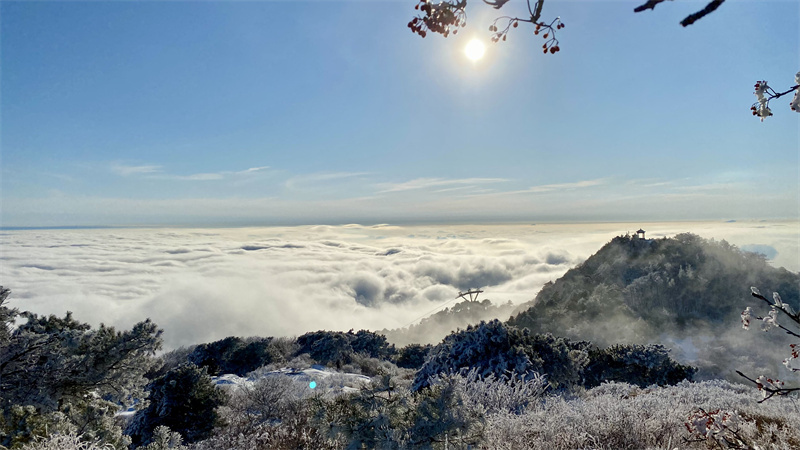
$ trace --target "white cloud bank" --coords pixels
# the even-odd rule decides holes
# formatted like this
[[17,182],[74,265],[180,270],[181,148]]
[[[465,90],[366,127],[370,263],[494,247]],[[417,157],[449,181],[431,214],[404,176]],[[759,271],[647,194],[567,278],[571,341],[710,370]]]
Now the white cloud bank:
[[0,237],[0,283],[12,289],[12,305],[33,312],[61,314],[70,309],[80,320],[126,327],[149,316],[164,329],[167,347],[210,341],[231,335],[295,335],[318,329],[391,328],[403,326],[438,305],[453,299],[459,290],[481,286],[487,299],[519,303],[532,299],[544,283],[557,278],[598,249],[616,235],[644,227],[652,238],[687,231],[750,248],[775,249],[775,265],[799,270],[797,223],[718,223],[425,226],[314,226],[225,229],[121,229],[4,231]]

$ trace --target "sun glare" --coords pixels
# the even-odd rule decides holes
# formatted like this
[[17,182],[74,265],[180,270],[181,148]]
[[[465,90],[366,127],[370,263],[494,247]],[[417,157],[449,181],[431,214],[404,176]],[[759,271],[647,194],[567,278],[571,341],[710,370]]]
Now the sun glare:
[[477,39],[472,39],[466,46],[464,51],[467,57],[472,60],[476,61],[483,57],[485,52],[485,48],[484,43]]

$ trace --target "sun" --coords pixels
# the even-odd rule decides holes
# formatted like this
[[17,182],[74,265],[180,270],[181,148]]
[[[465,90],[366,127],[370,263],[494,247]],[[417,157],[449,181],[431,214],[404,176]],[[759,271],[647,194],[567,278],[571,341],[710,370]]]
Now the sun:
[[485,48],[484,43],[477,39],[473,39],[469,41],[464,50],[465,53],[468,58],[474,61],[481,59],[485,53]]

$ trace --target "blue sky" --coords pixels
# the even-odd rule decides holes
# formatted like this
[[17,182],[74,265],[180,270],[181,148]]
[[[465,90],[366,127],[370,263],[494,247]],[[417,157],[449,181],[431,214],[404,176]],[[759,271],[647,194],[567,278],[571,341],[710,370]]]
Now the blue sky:
[[[677,23],[705,2],[666,2],[652,11],[634,14],[635,1],[546,1],[543,18],[561,17],[567,27],[559,32],[561,53],[542,55],[542,39],[525,26],[513,30],[507,42],[489,46],[485,58],[474,63],[463,56],[463,48],[473,36],[489,41],[487,28],[498,12],[475,0],[468,6],[468,24],[457,37],[414,36],[405,25],[414,16],[413,1],[73,2],[0,2],[2,149],[2,226],[104,225],[239,225],[360,222],[712,220],[798,218],[799,116],[788,108],[788,96],[771,104],[775,115],[762,123],[749,114],[754,82],[762,78],[781,91],[791,86],[800,67],[800,4],[792,0],[726,2],[718,11],[685,29]],[[511,1],[501,12],[523,14],[525,2]]]

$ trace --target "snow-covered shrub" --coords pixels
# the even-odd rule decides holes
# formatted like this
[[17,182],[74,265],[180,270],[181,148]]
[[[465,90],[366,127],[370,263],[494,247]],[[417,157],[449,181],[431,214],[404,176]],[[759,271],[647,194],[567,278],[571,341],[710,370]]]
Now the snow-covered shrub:
[[531,337],[529,332],[505,325],[497,320],[488,322],[482,322],[478,325],[469,327],[465,330],[453,332],[431,350],[415,378],[413,390],[417,391],[429,385],[429,379],[442,374],[453,374],[469,368],[474,368],[482,378],[493,374],[500,376],[507,373],[525,374],[535,370],[536,363],[530,357],[538,358],[527,351]]
[[312,394],[307,383],[282,374],[274,374],[258,379],[254,384],[242,386],[231,394],[228,404],[230,409],[243,415],[249,416],[254,423],[264,423],[285,421],[297,415],[304,408],[303,400]]
[[318,431],[318,426],[312,422],[315,407],[311,400],[316,391],[312,391],[305,382],[282,374],[262,375],[252,386],[244,385],[232,392],[226,407],[218,409],[224,426],[217,428],[212,436],[191,446],[192,450],[263,450],[305,448],[322,450],[335,448],[330,440]]
[[479,376],[477,370],[473,369],[463,375],[458,374],[451,377],[457,392],[461,399],[463,407],[484,414],[491,414],[502,412],[521,414],[530,404],[540,402],[548,388],[548,384],[545,377],[535,373],[525,377],[515,373],[498,377],[493,374],[483,378]]
[[182,446],[183,440],[180,434],[172,431],[167,426],[158,426],[153,430],[152,442],[142,449],[145,450],[188,450],[186,446]]
[[708,448],[705,441],[697,441],[696,436],[687,431],[687,427],[699,410],[710,411],[720,410],[738,414],[740,421],[737,430],[751,447],[783,449],[796,448],[800,445],[800,414],[790,399],[781,398],[770,404],[758,404],[758,394],[745,386],[717,380],[697,383],[683,382],[675,386],[642,388],[623,383],[605,383],[586,392],[582,398],[568,399],[558,396],[548,397],[546,401],[526,409],[523,414],[499,413],[487,415],[485,439],[480,448],[497,450],[560,449],[592,448],[613,449],[624,448],[639,449]]
[[109,444],[103,445],[82,440],[82,437],[73,431],[66,434],[54,433],[44,438],[38,438],[22,447],[21,450],[114,450],[114,447]]
[[402,370],[390,361],[367,356],[363,354],[354,354],[350,363],[342,367],[341,371],[347,373],[358,373],[371,377],[385,374],[396,375]]
[[66,435],[77,431],[75,425],[70,423],[62,412],[58,411],[50,413],[40,413],[33,405],[10,405],[0,417],[0,448],[14,448],[41,438],[47,437],[48,434]]
[[605,380],[628,381],[644,386],[651,384],[673,384],[685,379],[691,379],[695,369],[675,363],[670,357],[663,346],[619,345],[600,350],[589,342],[571,340],[547,334],[532,334],[526,329],[522,330],[495,320],[452,333],[431,350],[424,364],[417,373],[414,384],[414,390],[427,386],[429,378],[442,373],[456,373],[474,368],[482,378],[493,374],[497,377],[513,374],[524,378],[534,373],[546,375],[551,387],[563,390],[574,390],[578,388],[595,386]]
[[319,433],[316,424],[312,424],[310,414],[305,414],[284,422],[273,424],[253,424],[246,420],[240,422],[241,416],[233,415],[228,411],[223,413],[223,419],[230,424],[218,430],[209,438],[191,445],[190,450],[267,450],[290,449],[340,450],[345,448],[340,444]]
[[389,375],[374,378],[372,383],[364,385],[358,392],[346,395],[341,395],[326,399],[317,399],[321,428],[332,440],[349,449],[371,448],[394,449],[404,448],[408,439],[408,430],[416,401],[407,388],[397,385]]
[[409,443],[412,448],[435,448],[434,443],[448,442],[457,448],[467,448],[483,441],[486,424],[483,409],[473,403],[465,402],[462,396],[464,389],[464,378],[457,374],[447,374],[432,378],[428,386],[416,392],[416,399],[417,403],[413,415],[413,422],[409,431]]

